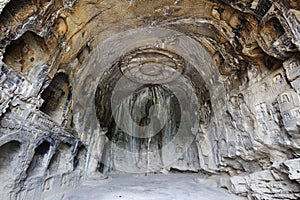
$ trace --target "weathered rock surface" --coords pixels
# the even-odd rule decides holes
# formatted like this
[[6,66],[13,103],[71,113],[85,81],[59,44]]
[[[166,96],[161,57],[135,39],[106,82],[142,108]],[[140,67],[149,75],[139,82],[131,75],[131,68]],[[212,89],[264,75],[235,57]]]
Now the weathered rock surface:
[[0,185],[1,199],[38,199],[46,192],[54,192],[78,185],[84,178],[102,178],[102,174],[112,170],[158,173],[175,170],[200,172],[204,174],[230,178],[220,185],[236,194],[246,196],[250,199],[298,199],[300,192],[299,176],[300,162],[300,3],[295,0],[274,1],[264,0],[233,1],[221,0],[202,0],[122,1],[73,0],[53,1],[37,0],[15,1],[0,0],[0,176],[2,181]]
[[288,160],[284,162],[284,165],[287,166],[288,170],[288,173],[289,179],[293,180],[297,180],[295,181],[300,182],[300,174],[299,165],[300,159],[291,159],[293,160]]

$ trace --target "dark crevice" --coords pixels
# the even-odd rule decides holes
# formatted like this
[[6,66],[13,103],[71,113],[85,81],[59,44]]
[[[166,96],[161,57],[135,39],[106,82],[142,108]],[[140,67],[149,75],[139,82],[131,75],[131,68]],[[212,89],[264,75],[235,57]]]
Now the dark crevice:
[[187,174],[197,174],[200,172],[198,171],[186,170],[182,170],[175,168],[170,168],[170,173],[177,174],[184,174],[182,173]]

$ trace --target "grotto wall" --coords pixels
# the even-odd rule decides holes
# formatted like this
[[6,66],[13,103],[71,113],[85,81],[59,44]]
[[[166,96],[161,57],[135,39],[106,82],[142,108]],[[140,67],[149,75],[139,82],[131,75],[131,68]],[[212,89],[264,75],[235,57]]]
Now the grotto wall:
[[[164,173],[174,168],[181,171],[190,170],[200,172],[208,176],[219,178],[218,186],[226,188],[236,194],[253,199],[300,199],[300,56],[300,6],[297,0],[242,0],[238,1],[214,0],[171,0],[155,1],[133,0],[129,1],[65,0],[28,0],[20,2],[0,0],[0,157],[0,175],[4,181],[0,185],[1,199],[41,199],[49,193],[73,187],[88,178],[101,179],[105,171],[101,170],[106,160],[121,164],[122,168],[114,168],[125,171],[129,167],[126,162],[119,162],[124,148],[113,156],[106,154],[116,142],[110,137],[112,114],[109,110],[112,96],[142,85],[153,83],[168,85],[170,79],[181,81],[168,87],[172,91],[182,85],[183,96],[191,96],[198,106],[189,108],[196,113],[194,123],[186,125],[190,137],[178,137],[177,148],[172,145],[164,152],[171,155],[172,161],[156,165],[149,171],[144,162],[133,171]],[[135,64],[136,59],[153,64],[166,72],[163,77],[149,75]],[[128,83],[122,84],[122,77],[130,78],[139,84]],[[157,99],[169,101],[166,95]],[[132,99],[126,102],[143,102]],[[129,153],[127,159],[134,159]],[[175,70],[176,79],[171,75]],[[193,160],[194,166],[188,166]],[[185,154],[183,150],[190,148]]]

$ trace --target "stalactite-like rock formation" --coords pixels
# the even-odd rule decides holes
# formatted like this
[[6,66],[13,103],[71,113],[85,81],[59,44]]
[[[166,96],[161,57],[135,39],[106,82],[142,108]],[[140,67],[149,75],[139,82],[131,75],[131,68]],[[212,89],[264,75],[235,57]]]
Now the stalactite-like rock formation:
[[28,0],[22,1],[10,0],[0,0],[0,179],[0,199],[40,199],[48,195],[72,187],[89,178],[96,179],[111,170],[157,173],[175,170],[197,172],[220,177],[219,185],[236,194],[253,199],[300,199],[300,3],[296,0],[241,0],[237,1],[217,0],[163,0],[159,1],[133,0],[128,1],[66,0]]

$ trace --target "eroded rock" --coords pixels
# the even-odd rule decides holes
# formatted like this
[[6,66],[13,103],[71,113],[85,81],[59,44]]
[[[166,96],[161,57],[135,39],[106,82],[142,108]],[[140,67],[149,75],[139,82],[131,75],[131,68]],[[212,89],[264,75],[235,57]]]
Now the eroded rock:
[[[0,6],[0,152],[1,156],[0,175],[5,181],[0,184],[2,199],[38,199],[51,193],[75,186],[87,178],[102,179],[105,163],[111,171],[128,169],[148,173],[169,172],[173,170],[198,172],[207,175],[221,176],[226,175],[232,177],[221,186],[239,195],[246,196],[250,199],[298,199],[300,194],[299,176],[300,136],[300,69],[299,59],[300,37],[299,24],[300,3],[294,0],[279,1],[259,0],[222,1],[200,0],[175,1],[171,0],[155,1],[128,1],[66,0],[62,1],[28,0],[22,2],[2,0]],[[160,113],[165,115],[159,120],[165,130],[155,136],[154,122],[151,131],[144,139],[131,137],[141,133],[131,120],[138,121],[138,128],[143,129],[156,120],[149,113]],[[126,122],[132,128],[126,131],[114,124],[114,120]],[[187,125],[185,134],[177,135],[181,123]],[[112,107],[114,94],[122,101],[120,105]],[[176,89],[183,91],[184,103],[177,96]],[[165,151],[164,147],[173,141],[171,135],[178,139]],[[126,158],[121,155],[123,151],[129,152]],[[129,110],[132,115],[123,115]],[[118,117],[112,115],[117,110]],[[127,79],[126,84],[121,81]]]

